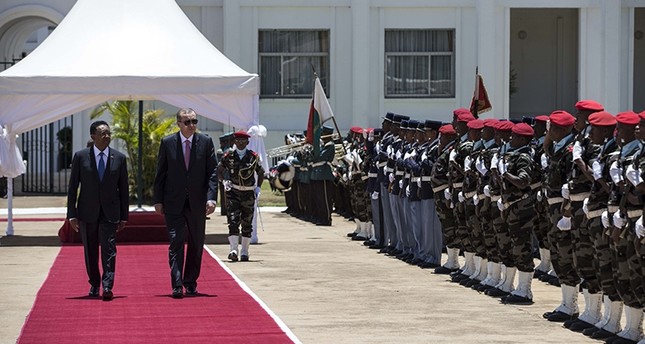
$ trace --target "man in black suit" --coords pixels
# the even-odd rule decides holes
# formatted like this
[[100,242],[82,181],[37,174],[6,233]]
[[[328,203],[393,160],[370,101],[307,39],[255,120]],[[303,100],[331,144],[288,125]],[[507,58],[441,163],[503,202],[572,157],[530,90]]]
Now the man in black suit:
[[[95,297],[99,295],[99,288],[102,281],[103,287],[103,300],[108,301],[113,298],[113,287],[117,249],[116,248],[116,232],[124,228],[128,217],[128,182],[127,161],[125,155],[109,147],[111,140],[111,134],[109,126],[105,121],[96,121],[90,125],[90,135],[93,141],[93,145],[76,153],[73,158],[68,192],[67,209],[67,217],[73,230],[80,232],[84,248],[85,263],[90,285],[89,295]],[[103,273],[102,278],[99,270],[98,261],[99,243],[101,247],[101,257]],[[77,192],[80,184],[80,193]]]
[[[183,298],[183,286],[186,290],[186,296],[197,296],[197,281],[200,271],[205,235],[205,226],[206,216],[214,212],[217,198],[217,178],[215,171],[217,163],[213,141],[207,136],[196,132],[197,115],[193,109],[180,109],[177,113],[177,125],[181,131],[163,138],[160,145],[154,188],[155,212],[164,215],[170,241],[169,252],[169,263],[171,270],[172,297]],[[184,266],[184,241],[188,241]]]

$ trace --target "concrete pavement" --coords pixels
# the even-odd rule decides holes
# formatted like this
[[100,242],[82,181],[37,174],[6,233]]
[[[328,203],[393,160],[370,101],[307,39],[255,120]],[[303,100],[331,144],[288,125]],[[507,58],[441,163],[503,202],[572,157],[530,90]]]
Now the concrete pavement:
[[[553,310],[560,302],[560,289],[534,280],[533,289],[535,304],[528,306],[512,306],[500,304],[498,300],[449,282],[447,278],[379,254],[346,237],[346,233],[353,230],[353,224],[334,216],[332,227],[317,227],[281,213],[266,210],[262,213],[264,229],[259,232],[260,244],[251,246],[249,263],[226,263],[229,268],[260,297],[303,343],[581,343],[598,343],[588,338],[542,319],[542,313]],[[14,223],[15,236],[0,238],[0,322],[0,343],[14,343],[43,281],[59,249],[57,234],[61,222],[30,222],[18,221]],[[207,223],[207,246],[225,262],[228,251],[225,217],[214,216]],[[28,197],[14,201],[16,208],[43,207],[63,207],[60,198],[47,199]],[[18,214],[16,218],[54,217],[50,214]],[[0,210],[6,207],[6,200],[0,200]],[[3,234],[6,222],[0,222],[0,229]],[[115,294],[128,292],[117,288]],[[581,311],[584,304],[580,296]]]

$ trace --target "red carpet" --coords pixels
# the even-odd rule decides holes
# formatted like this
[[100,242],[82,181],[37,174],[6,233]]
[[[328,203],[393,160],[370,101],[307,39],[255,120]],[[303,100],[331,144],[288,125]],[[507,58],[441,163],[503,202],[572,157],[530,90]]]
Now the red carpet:
[[170,297],[171,288],[167,255],[167,245],[118,245],[114,301],[107,302],[86,296],[89,289],[83,259],[83,246],[63,246],[37,296],[33,307],[23,327],[18,343],[234,343],[292,343],[297,340],[286,327],[280,328],[280,319],[275,320],[251,295],[247,293],[225,269],[205,251],[203,257],[202,269],[198,289],[200,294],[196,297],[175,300]]

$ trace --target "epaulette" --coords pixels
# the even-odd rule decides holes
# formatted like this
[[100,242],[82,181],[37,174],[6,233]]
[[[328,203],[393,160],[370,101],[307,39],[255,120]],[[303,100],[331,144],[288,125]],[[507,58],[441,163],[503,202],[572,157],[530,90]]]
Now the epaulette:
[[251,154],[256,157],[259,155],[254,151],[250,150]]

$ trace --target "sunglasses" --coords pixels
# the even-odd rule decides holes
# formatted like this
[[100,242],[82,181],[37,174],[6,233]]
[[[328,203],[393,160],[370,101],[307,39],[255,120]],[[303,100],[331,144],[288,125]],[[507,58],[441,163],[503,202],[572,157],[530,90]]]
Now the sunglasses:
[[195,125],[198,123],[198,119],[193,119],[191,120],[186,120],[182,122],[185,126],[188,126],[192,124]]

